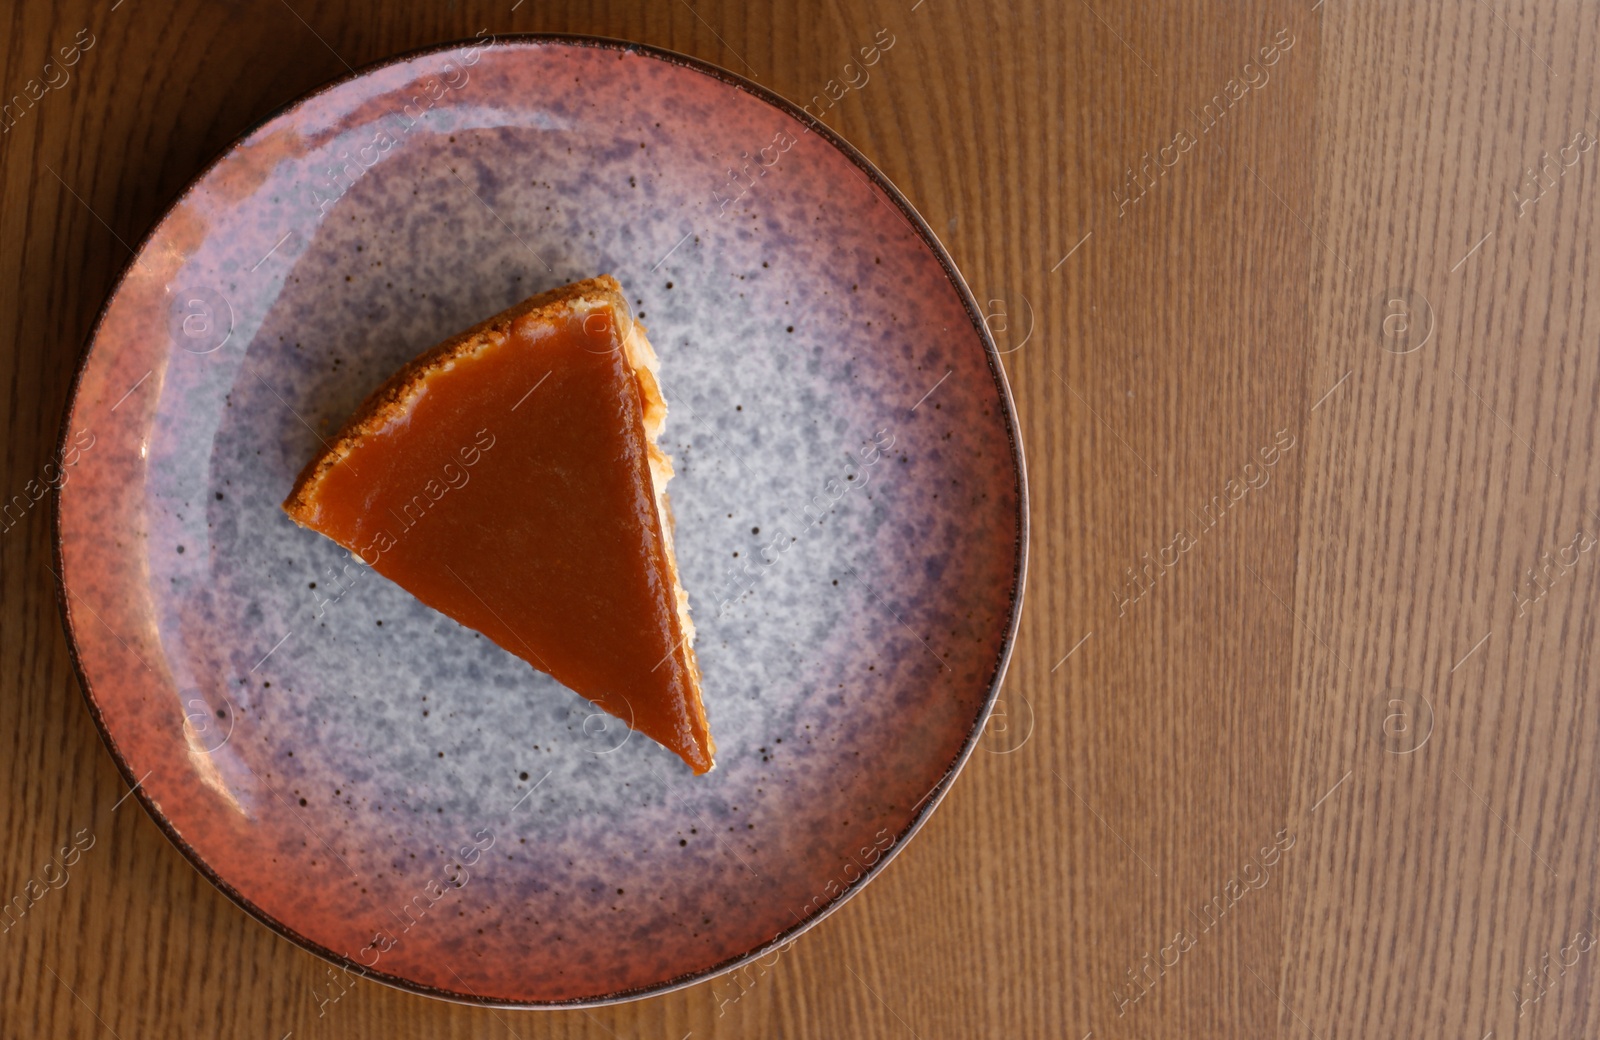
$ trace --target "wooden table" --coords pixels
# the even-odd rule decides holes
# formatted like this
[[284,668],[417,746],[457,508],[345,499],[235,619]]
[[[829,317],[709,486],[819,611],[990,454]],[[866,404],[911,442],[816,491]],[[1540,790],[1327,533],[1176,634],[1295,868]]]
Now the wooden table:
[[829,118],[908,194],[989,306],[1016,395],[1030,461],[1034,533],[1026,610],[999,717],[942,810],[878,882],[806,937],[739,1000],[729,981],[595,1012],[493,1013],[360,984],[322,1021],[306,994],[325,966],[247,917],[197,875],[141,812],[112,812],[125,789],[77,693],[51,585],[48,509],[36,508],[0,539],[0,899],[18,893],[82,827],[97,836],[64,883],[0,940],[0,1036],[99,1037],[889,1037],[1570,1037],[1600,1032],[1600,782],[1593,646],[1600,537],[1599,302],[1600,8],[1572,0],[1137,4],[881,0],[754,10],[727,0],[626,5],[497,0],[423,4],[293,0],[24,0],[0,17],[6,97],[75,45],[76,61],[0,139],[0,492],[19,493],[49,459],[68,382],[95,313],[137,240],[209,157],[277,106],[356,65],[479,30],[585,32],[640,40],[716,61],[801,101],[818,92],[879,28],[896,35],[893,53]]

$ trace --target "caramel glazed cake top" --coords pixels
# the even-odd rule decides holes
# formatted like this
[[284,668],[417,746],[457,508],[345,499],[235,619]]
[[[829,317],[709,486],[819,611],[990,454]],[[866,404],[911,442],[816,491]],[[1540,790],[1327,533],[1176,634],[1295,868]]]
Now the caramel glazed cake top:
[[655,500],[693,695],[689,700],[697,728],[706,735],[707,748],[714,754],[701,693],[701,676],[693,645],[696,633],[689,611],[688,596],[681,584],[673,539],[674,523],[666,487],[674,472],[671,460],[657,445],[668,411],[658,383],[659,359],[648,340],[644,325],[633,318],[619,281],[607,274],[562,286],[531,297],[442,342],[411,360],[374,391],[314,458],[303,468],[282,508],[302,526],[313,527],[318,517],[317,490],[324,476],[343,459],[358,440],[406,417],[432,374],[506,342],[517,323],[547,324],[569,314],[585,314],[586,329],[601,331],[587,324],[603,313],[621,346],[638,382]]

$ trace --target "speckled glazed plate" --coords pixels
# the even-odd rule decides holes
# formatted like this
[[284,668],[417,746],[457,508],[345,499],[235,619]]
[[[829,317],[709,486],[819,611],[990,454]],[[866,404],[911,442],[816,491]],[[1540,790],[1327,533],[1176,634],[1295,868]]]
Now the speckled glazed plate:
[[[974,746],[1006,665],[1020,605],[1027,540],[1024,467],[1005,378],[977,307],[944,251],[901,195],[853,149],[784,100],[727,72],[678,55],[595,38],[515,37],[417,53],[362,72],[298,102],[229,149],[187,190],[144,242],[106,306],[78,376],[65,425],[57,539],[62,604],[89,704],[118,763],[152,816],[203,874],[264,923],[349,971],[429,995],[505,1005],[591,1005],[674,989],[773,951],[877,874],[935,806]],[[278,509],[298,469],[374,386],[416,352],[534,292],[606,271],[620,278],[661,357],[679,558],[693,611],[719,768],[698,779],[675,757],[477,635],[423,606]]]

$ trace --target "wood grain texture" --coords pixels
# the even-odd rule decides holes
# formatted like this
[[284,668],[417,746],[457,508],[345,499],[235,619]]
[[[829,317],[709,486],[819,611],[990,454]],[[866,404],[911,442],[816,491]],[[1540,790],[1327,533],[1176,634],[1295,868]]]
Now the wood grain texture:
[[901,0],[758,7],[727,2],[383,4],[300,0],[22,0],[0,15],[0,90],[10,99],[83,29],[95,43],[0,139],[0,494],[22,493],[48,462],[68,384],[94,315],[137,241],[206,160],[273,110],[352,66],[477,31],[569,31],[630,38],[711,59],[804,102],[882,27],[898,41],[865,86],[842,99],[828,119],[898,184],[942,238],[993,317],[1025,428],[1035,527],[1028,602],[1000,716],[943,808],[886,874],[744,990],[727,978],[637,1004],[589,1012],[500,1013],[449,1005],[363,983],[318,1015],[325,965],[259,926],[198,877],[125,793],[76,690],[51,586],[47,504],[0,534],[0,900],[19,894],[77,834],[93,837],[61,883],[0,939],[0,1037],[413,1037],[1139,1037],[1594,1036],[1600,1015],[1598,694],[1591,663],[1600,554],[1574,548],[1600,536],[1600,331],[1597,194],[1600,127],[1600,8],[1570,0],[1187,4]]

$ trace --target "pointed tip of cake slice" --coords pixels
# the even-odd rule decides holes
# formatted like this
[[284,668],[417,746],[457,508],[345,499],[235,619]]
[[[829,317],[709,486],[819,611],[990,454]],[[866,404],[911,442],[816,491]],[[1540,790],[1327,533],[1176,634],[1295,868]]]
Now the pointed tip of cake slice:
[[539,293],[447,339],[414,358],[376,389],[301,471],[281,508],[299,524],[317,531],[319,516],[317,497],[320,484],[362,438],[404,418],[433,373],[450,368],[456,362],[507,341],[518,322],[544,323],[577,311],[605,312],[637,381],[656,507],[681,641],[673,650],[688,684],[686,701],[692,747],[674,749],[697,776],[715,768],[715,748],[704,706],[701,674],[693,647],[695,632],[686,590],[682,587],[674,545],[674,522],[666,487],[674,473],[672,460],[658,445],[668,409],[658,381],[659,361],[642,324],[634,319],[619,281],[608,273]]

